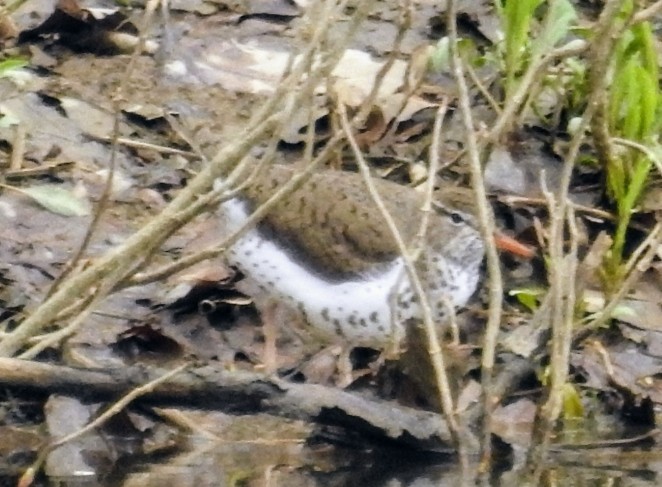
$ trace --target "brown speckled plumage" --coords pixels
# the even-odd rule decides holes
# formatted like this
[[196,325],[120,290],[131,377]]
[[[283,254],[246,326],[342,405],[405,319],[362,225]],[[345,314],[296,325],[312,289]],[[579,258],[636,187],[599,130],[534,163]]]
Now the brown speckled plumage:
[[[308,182],[281,202],[263,221],[260,229],[282,242],[294,251],[298,251],[309,266],[323,270],[324,274],[342,279],[366,272],[371,272],[400,255],[395,240],[386,227],[379,209],[366,190],[364,181],[359,174],[340,171],[326,170],[312,176]],[[378,179],[374,181],[387,209],[394,218],[406,244],[410,244],[418,231],[424,198],[422,193],[406,186]],[[273,166],[265,171],[246,191],[246,197],[253,208],[265,202],[272,194],[292,177],[292,169],[281,166]],[[456,226],[445,218],[444,209],[437,207],[428,230],[428,241],[438,248],[443,248],[443,242],[448,239],[448,233],[456,231]],[[470,192],[454,187],[439,195],[446,209],[470,210]]]
[[[309,181],[278,204],[254,231],[250,232],[229,251],[229,259],[263,287],[298,307],[313,326],[359,343],[376,344],[403,337],[403,321],[418,316],[417,298],[411,291],[396,244],[360,175],[337,171],[323,171],[311,177]],[[439,319],[445,314],[442,296],[446,296],[457,306],[463,305],[476,287],[483,247],[470,213],[458,212],[455,208],[467,209],[470,198],[463,190],[447,191],[441,195],[441,203],[431,216],[423,252],[418,264],[430,301]],[[245,191],[242,197],[223,204],[220,212],[232,229],[242,222],[251,211],[265,201],[293,176],[292,168],[275,166],[265,170]],[[424,196],[414,189],[382,180],[374,180],[376,186],[407,244],[411,244],[419,229]],[[389,297],[396,291],[397,314],[391,314]]]

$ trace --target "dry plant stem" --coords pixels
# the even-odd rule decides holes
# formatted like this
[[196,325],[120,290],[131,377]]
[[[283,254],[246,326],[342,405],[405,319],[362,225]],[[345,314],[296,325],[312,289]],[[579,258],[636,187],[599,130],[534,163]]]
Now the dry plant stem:
[[497,116],[500,116],[502,111],[501,108],[494,98],[491,95],[480,79],[470,63],[464,63],[464,68],[474,84],[483,96]]
[[95,297],[91,293],[86,294],[88,295],[82,297],[74,302],[69,306],[63,309],[56,317],[56,321],[66,320],[75,315],[82,309],[84,309],[89,301]]
[[[60,321],[68,319],[72,316],[77,314],[80,310],[85,308],[90,300],[93,299],[93,296],[86,296],[73,303],[68,307],[61,311],[56,318],[57,321]],[[50,333],[43,335],[38,335],[30,338],[26,343],[31,345],[37,343],[51,335]],[[0,340],[4,337],[4,333],[0,335]]]
[[71,160],[66,162],[61,162],[53,164],[43,165],[38,167],[21,169],[13,171],[7,171],[3,173],[4,178],[8,180],[11,179],[20,179],[34,176],[51,175],[57,174],[60,171],[69,169],[74,164]]
[[658,1],[646,8],[636,13],[631,20],[630,25],[650,20],[661,12],[662,12],[662,1],[658,0]]
[[[186,151],[187,153],[199,158],[206,164],[209,163],[208,159],[195,139],[191,136],[187,132],[177,118],[168,113],[164,113],[163,116],[168,123],[172,130],[188,144],[193,150],[192,152]],[[181,151],[180,154],[185,155],[185,151]]]
[[[590,101],[596,97],[597,91],[593,91],[589,103],[571,143],[563,165],[558,192],[555,198],[547,191],[550,210],[549,243],[549,252],[551,264],[549,274],[550,287],[549,291],[551,320],[553,333],[552,348],[552,357],[557,356],[554,366],[555,372],[552,377],[548,399],[539,409],[538,414],[543,423],[535,429],[535,449],[531,449],[529,462],[533,469],[533,483],[540,477],[542,463],[550,444],[552,432],[560,410],[557,402],[558,398],[557,390],[563,386],[567,377],[568,365],[559,363],[563,355],[560,351],[564,350],[567,345],[565,341],[564,327],[574,316],[574,308],[570,316],[566,316],[568,310],[564,304],[564,291],[568,285],[563,278],[567,277],[562,271],[564,263],[564,225],[568,212],[574,215],[568,200],[568,194],[572,172],[585,132],[593,113],[594,105]],[[574,242],[570,253],[576,252],[576,242]],[[572,263],[573,269],[577,265],[576,260]],[[571,282],[575,283],[573,274]],[[574,302],[574,287],[572,300]]]
[[306,165],[312,161],[315,144],[314,145],[316,132],[315,129],[315,98],[316,98],[314,90],[312,86],[310,86],[306,96],[308,100],[307,107],[308,107],[307,112],[307,121],[308,125],[306,131],[306,144],[304,150],[304,158],[303,156],[304,165]]
[[[555,198],[554,204],[550,209],[551,218],[549,235],[550,245],[550,254],[554,254],[559,256],[563,254],[563,224],[569,203],[568,196],[572,173],[586,129],[590,123],[595,112],[604,96],[607,79],[606,75],[609,63],[605,61],[609,56],[616,41],[610,34],[611,20],[620,6],[619,0],[609,0],[602,13],[596,26],[597,35],[589,50],[589,85],[588,92],[591,93],[588,104],[578,128],[572,139],[563,165],[558,192]],[[553,283],[550,291],[554,296],[556,292],[556,305],[560,305],[560,297],[561,289],[555,289]],[[564,282],[558,285],[565,286]]]
[[498,141],[504,133],[511,129],[517,116],[530,94],[534,83],[541,78],[544,69],[555,60],[580,54],[586,50],[587,44],[578,45],[575,41],[571,44],[558,48],[543,56],[533,60],[519,82],[518,86],[512,96],[508,98],[499,118],[491,129],[487,140]]
[[454,77],[458,87],[459,99],[458,101],[466,131],[466,146],[471,174],[471,181],[475,196],[477,213],[480,232],[485,243],[485,247],[488,270],[489,302],[488,317],[483,346],[481,370],[483,408],[484,412],[481,445],[483,462],[488,462],[491,455],[491,415],[496,403],[492,395],[492,386],[497,337],[501,321],[503,288],[499,259],[493,237],[494,231],[493,215],[487,200],[479,152],[470,105],[469,94],[461,60],[457,46],[458,40],[456,21],[456,1],[449,0],[447,10],[447,29],[450,40],[450,51]]
[[[416,238],[414,259],[417,259],[420,251],[420,247],[424,244],[429,221],[430,214],[432,211],[432,203],[435,181],[441,164],[440,151],[442,127],[448,105],[448,99],[444,98],[437,110],[434,122],[430,155],[428,176],[426,180],[425,192],[426,196],[423,208],[421,208],[422,215],[420,228]],[[459,330],[457,324],[455,309],[449,299],[444,298],[443,302],[447,312],[448,321],[448,325],[452,335],[454,344],[459,344]],[[428,333],[426,333],[429,345],[432,343],[432,336]],[[437,376],[437,383],[440,384],[442,379]],[[434,362],[434,356],[430,356]]]
[[178,430],[190,432],[196,437],[203,438],[213,441],[215,445],[222,441],[220,437],[210,431],[194,417],[192,417],[185,412],[178,409],[170,408],[151,408],[151,410],[154,414],[158,415],[160,419],[167,423],[175,426]]
[[11,150],[9,169],[11,171],[19,171],[23,165],[23,161],[25,152],[25,140],[26,132],[24,124],[19,123],[14,128],[12,140],[12,152]]
[[[566,319],[573,319],[565,316],[564,293],[567,285],[562,270],[564,263],[563,236],[564,224],[569,207],[568,195],[572,170],[587,128],[592,112],[590,103],[571,142],[562,170],[558,194],[553,198],[548,191],[547,196],[549,203],[550,222],[549,229],[549,254],[551,263],[549,274],[550,287],[546,298],[550,304],[550,317],[553,337],[552,346],[552,352],[563,349],[563,344],[559,342],[563,336],[562,330]],[[555,402],[556,394],[551,392],[557,390],[559,382],[566,382],[568,364],[562,365],[557,362],[554,366],[556,373],[551,382],[547,401],[539,408],[538,417],[542,420],[542,424],[535,428],[534,447],[530,452],[529,463],[533,467],[534,484],[540,476],[544,458],[550,444],[551,436],[559,411]],[[574,275],[571,282],[574,282]]]
[[33,359],[41,352],[47,348],[56,344],[75,333],[83,324],[95,307],[107,294],[108,290],[103,288],[96,290],[94,297],[90,300],[84,300],[84,306],[77,310],[76,317],[66,326],[52,333],[46,335],[37,343],[33,345],[27,350],[19,355],[18,358],[25,359]]
[[[461,342],[460,329],[457,322],[457,318],[455,308],[448,298],[444,295],[443,300],[446,310],[448,314],[448,324],[450,332],[452,345],[459,346]],[[466,421],[464,424],[467,425]]]
[[[579,127],[572,140],[562,168],[561,179],[555,205],[551,208],[550,239],[550,254],[563,255],[563,223],[568,206],[568,195],[573,168],[587,127],[591,122],[594,115],[599,109],[605,96],[605,90],[608,79],[607,74],[610,62],[605,62],[605,59],[610,59],[610,54],[617,39],[612,31],[613,25],[612,20],[620,7],[620,2],[616,0],[609,0],[605,5],[596,26],[596,36],[589,49],[589,56],[588,91],[590,95],[587,108],[583,116]],[[559,289],[555,289],[553,284],[550,290],[556,296],[554,308],[560,304],[561,291],[565,284],[561,282]]]
[[[422,216],[419,230],[415,242],[410,254],[414,262],[418,259],[425,241],[430,215],[432,211],[432,203],[434,187],[441,162],[440,157],[441,135],[443,122],[448,106],[448,99],[444,98],[435,115],[430,152],[429,168],[425,186],[425,193],[426,197],[421,212]],[[449,382],[446,368],[443,359],[439,361],[440,347],[436,324],[432,322],[432,327],[425,326],[425,330],[431,362],[434,367],[437,389],[441,395],[443,384]],[[453,343],[459,344],[459,332],[456,319],[455,308],[448,298],[444,297],[443,301],[447,314],[448,326],[453,337]],[[465,425],[459,423],[460,418],[458,418],[458,427],[461,432]],[[439,376],[440,369],[446,373],[446,377]],[[427,299],[424,295],[422,299]],[[429,307],[429,302],[425,304]],[[440,404],[442,404],[440,396]]]
[[429,338],[430,354],[438,383],[438,386],[443,413],[446,419],[459,451],[462,452],[465,448],[459,429],[443,353],[439,345],[439,341],[434,323],[430,306],[409,251],[396,225],[388,211],[385,207],[381,198],[372,181],[369,168],[352,133],[352,129],[348,120],[344,105],[340,104],[338,108],[341,124],[352,150],[360,171],[366,184],[368,192],[380,211],[388,228],[395,240],[413,289],[419,301],[419,305],[421,309],[423,324]]
[[[86,309],[95,296],[90,293],[90,294],[78,300],[63,310],[57,315],[56,320],[59,322],[67,320],[74,316],[77,316],[81,311]],[[54,332],[33,336],[25,344],[33,345],[42,342],[40,341],[47,340],[52,335],[60,332],[60,330]]]
[[586,325],[577,330],[574,337],[574,343],[578,344],[583,340],[590,335],[591,332],[604,325],[611,317],[614,310],[622,300],[638,281],[642,274],[649,269],[652,261],[657,254],[659,246],[662,245],[662,224],[658,223],[651,232],[646,239],[635,252],[638,254],[643,253],[636,263],[628,266],[631,270],[626,277],[616,293],[612,296],[606,306]]
[[436,112],[433,129],[432,142],[430,148],[430,152],[428,176],[425,185],[425,198],[424,205],[421,209],[422,214],[420,227],[416,239],[416,247],[420,247],[425,240],[431,212],[432,212],[432,203],[435,181],[436,183],[436,175],[440,165],[440,156],[441,134],[442,127],[448,105],[448,99],[444,97]]
[[[254,212],[239,230],[212,247],[185,257],[172,264],[163,267],[157,270],[136,275],[123,283],[121,287],[128,287],[152,282],[162,279],[204,260],[216,257],[224,253],[226,249],[234,244],[243,234],[262,220],[280,200],[299,187],[311,176],[324,161],[328,160],[331,153],[339,144],[342,138],[342,134],[337,134],[330,140],[322,151],[302,171],[297,173],[294,177]],[[223,194],[220,202],[231,198],[240,192],[235,189]]]
[[[636,269],[634,268],[641,267],[641,259],[644,252],[649,246],[654,245],[658,233],[660,228],[660,223],[657,223],[655,227],[652,230],[647,236],[645,240],[636,248],[624,266],[625,274],[628,275]],[[648,269],[647,268],[642,270],[644,271]]]
[[[410,0],[405,0],[405,4],[401,7],[402,13],[398,23],[398,30],[390,54],[383,65],[378,72],[371,90],[366,99],[362,102],[361,109],[362,114],[358,119],[358,123],[362,123],[370,112],[385,77],[388,73],[397,59],[398,54],[401,52],[401,46],[406,34],[411,27],[412,16]],[[393,118],[394,122],[406,105],[406,101],[416,87],[411,87],[412,91],[407,93],[400,106],[395,112],[396,114]],[[406,73],[403,82],[407,86],[407,76]],[[398,125],[394,123],[393,127]]]
[[[142,141],[119,137],[116,140],[116,144],[124,146],[139,149],[145,149],[154,151],[162,154],[179,155],[186,157],[196,157],[197,152],[188,151],[165,146],[158,145]],[[172,125],[173,117],[166,113],[162,116]],[[98,139],[107,142],[111,142],[115,139],[111,137],[102,137]],[[187,144],[191,142],[186,139]]]
[[[189,365],[185,364],[149,382],[132,390],[109,408],[108,410],[79,430],[47,445],[40,451],[37,458],[27,470],[22,475],[20,485],[30,485],[32,477],[38,472],[50,453],[58,447],[66,443],[74,440],[99,427],[108,420],[120,412],[125,408],[133,401],[143,395],[151,393],[160,385],[186,369]],[[25,478],[27,483],[23,483]]]
[[[563,252],[563,242],[552,242],[550,246],[550,257],[549,273],[552,290],[554,288],[552,308],[552,330],[550,364],[550,382],[547,400],[540,410],[544,427],[540,429],[545,433],[540,443],[542,451],[548,450],[551,440],[551,433],[556,420],[562,412],[564,387],[567,380],[576,301],[575,288],[575,280],[578,262],[577,257],[577,246],[578,235],[572,207],[568,205],[566,215],[570,239],[570,249],[567,255]],[[551,210],[557,205],[550,192],[546,192]],[[558,227],[563,227],[563,221],[553,223]],[[560,215],[554,213],[555,218]]]
[[80,437],[98,427],[127,407],[131,402],[144,395],[151,393],[160,385],[167,381],[187,368],[190,364],[183,364],[158,378],[134,389],[119,400],[101,415],[81,429],[54,442],[48,447],[55,448],[75,439]]
[[[101,282],[110,282],[108,288],[113,289],[118,282],[127,278],[133,268],[150,255],[169,236],[187,222],[178,217],[203,194],[207,192],[215,179],[225,174],[245,157],[253,146],[269,134],[282,123],[282,118],[277,112],[277,108],[285,93],[294,93],[295,101],[302,102],[301,95],[295,89],[305,70],[302,66],[307,63],[298,63],[293,71],[299,78],[291,76],[278,86],[271,99],[266,102],[236,141],[218,152],[209,165],[196,176],[159,215],[119,246],[101,257],[83,272],[70,276],[60,288],[16,328],[6,335],[0,344],[0,357],[13,355],[31,336],[37,333],[74,300]],[[317,83],[329,74],[349,39],[349,35],[344,44],[340,42],[335,51],[326,54],[319,67],[305,73],[306,82]],[[365,17],[373,1],[365,1],[360,4],[351,21],[350,31],[355,30]],[[312,58],[311,46],[306,53]]]
[[[83,257],[93,236],[99,225],[102,216],[109,202],[113,184],[116,165],[117,153],[117,145],[114,141],[111,146],[111,155],[109,165],[109,170],[102,193],[95,209],[93,216],[82,241],[73,257],[68,261],[62,271],[52,283],[46,294],[46,298],[50,297],[58,288],[63,281],[78,265]],[[113,138],[115,139],[119,134],[119,118],[121,111],[117,106],[113,122]]]
[[163,68],[166,62],[167,53],[173,52],[173,47],[175,43],[174,38],[173,27],[171,23],[170,10],[170,0],[162,0],[160,3],[160,8],[159,10],[161,19],[162,45],[156,54],[155,58],[158,64],[159,68]]
[[[306,92],[314,93],[314,88],[320,81],[325,73],[330,73],[344,51],[346,44],[367,14],[369,7],[374,0],[363,4],[361,9],[354,15],[346,42],[337,44],[333,51],[322,53],[327,56],[320,63],[319,69],[313,69],[314,56],[327,31],[328,22],[324,21],[319,22],[309,48],[301,57],[300,62],[294,64],[294,56],[290,56],[286,69],[287,79],[296,81],[302,77],[306,79],[302,89],[287,89],[292,83],[282,82],[269,100],[264,106],[263,111],[268,107],[274,108],[275,104],[289,93],[298,93],[287,98],[286,108],[281,111],[279,121],[273,128],[274,134],[281,130],[284,123],[298,106],[306,99]],[[131,286],[141,283],[152,282],[156,279],[170,275],[203,260],[220,255],[247,230],[265,216],[266,212],[260,212],[254,218],[250,218],[246,225],[228,239],[215,247],[187,257],[173,264],[121,284],[118,288]],[[220,199],[213,201],[217,204],[221,201],[230,199],[241,192],[244,186],[248,185],[250,181],[245,181],[238,187],[225,194],[223,189],[231,187],[246,170],[244,166],[249,164],[245,159],[241,162],[224,181],[223,188],[215,193],[223,193]],[[217,194],[204,196],[193,205],[174,217],[187,221],[204,209],[216,198]],[[276,138],[272,137],[270,147],[260,164],[265,164],[272,159],[278,146]],[[325,3],[326,10],[322,15],[322,19],[332,18],[334,1],[330,0]],[[312,166],[304,179],[296,179],[296,185],[287,186],[291,190],[304,182],[312,172]],[[266,207],[272,208],[279,199],[286,195],[283,191],[273,202],[267,202]],[[261,113],[252,118],[256,122],[262,120]],[[325,159],[318,158],[314,164],[318,164]],[[335,9],[341,12],[342,5]]]
[[111,288],[122,279],[126,277],[126,273],[149,254],[184,223],[175,217],[195,201],[197,196],[207,190],[214,179],[223,173],[226,167],[237,163],[257,141],[263,138],[277,122],[278,117],[272,115],[256,127],[249,128],[237,142],[230,145],[220,152],[215,161],[194,178],[162,212],[159,216],[149,222],[120,246],[112,250],[100,258],[85,270],[78,274],[70,276],[65,285],[62,286],[15,329],[0,342],[0,356],[11,356],[22,346],[29,337],[37,333],[57,315],[60,311],[100,282],[107,281],[112,283]]
[[[614,59],[612,54],[617,40],[621,38],[622,34],[626,28],[626,24],[613,21],[621,7],[621,2],[611,1],[606,4],[599,20],[595,38],[589,53],[589,61],[601,60],[600,65],[595,67],[592,62],[588,72],[589,88],[598,87],[603,95],[594,99],[594,115],[591,121],[592,137],[599,160],[608,167],[614,164],[615,156],[612,139],[609,132],[608,114],[609,110],[609,97],[607,91],[607,84],[599,78],[606,78]],[[604,22],[609,14],[609,23]]]
[[653,151],[647,147],[637,142],[626,139],[614,137],[610,140],[615,144],[616,144],[628,147],[635,149],[639,151],[648,157],[653,163],[657,169],[660,175],[662,176],[662,161],[658,155],[658,154]]
[[[302,88],[295,86],[299,80],[305,79],[307,83],[316,87],[321,81],[328,76],[344,52],[349,41],[364,19],[375,0],[368,0],[360,4],[352,17],[346,38],[337,44],[333,50],[324,53],[317,66],[313,68],[314,57],[324,40],[330,23],[324,18],[315,24],[315,29],[310,39],[307,43],[308,47],[301,55],[299,61],[294,64],[294,58],[290,56],[286,70],[287,75],[278,86],[270,98],[254,116],[247,125],[251,126],[259,124],[274,112],[288,94],[297,93],[291,99],[290,106],[299,106],[305,99],[306,85]],[[334,0],[326,0],[327,9],[334,4]],[[342,12],[343,5],[336,7],[336,12]]]
[[[241,162],[224,181],[220,188],[204,195],[178,216],[184,220],[188,220],[201,213],[214,208],[222,202],[238,196],[257,176],[261,169],[273,161],[277,147],[277,138],[273,137],[265,154],[256,166],[251,169],[246,158]],[[184,257],[172,263],[155,270],[135,274],[128,279],[118,284],[114,291],[125,288],[149,283],[164,279],[199,262],[217,257],[225,252],[230,242],[234,242],[240,235],[232,236],[228,239],[224,239],[218,244],[206,249]],[[248,177],[242,179],[243,173],[247,170],[251,171]]]
[[[337,6],[335,0],[327,0],[325,17],[319,20],[316,25],[316,29],[309,43],[310,47],[303,55],[301,61],[297,62],[293,70],[296,80],[306,77],[306,81],[314,86],[318,85],[322,78],[329,74],[340,59],[346,48],[359,26],[366,17],[375,0],[368,0],[359,3],[350,21],[346,36],[342,42],[337,42],[332,50],[323,52],[317,68],[313,69],[313,57],[323,43],[330,25],[329,19],[335,16],[333,6],[338,14],[342,13],[346,2]],[[305,88],[298,96],[298,103],[296,97],[291,98],[293,107],[299,106],[301,101],[305,99]],[[288,91],[282,89],[280,94],[274,97],[277,103]]]
[[[568,196],[572,173],[586,129],[590,123],[604,96],[607,79],[607,70],[610,63],[605,61],[613,50],[613,44],[617,39],[611,35],[612,19],[621,4],[618,0],[608,0],[596,26],[596,36],[589,49],[588,62],[589,97],[587,107],[578,128],[571,141],[561,173],[560,183],[556,196],[550,203],[549,253],[552,264],[550,268],[550,286],[552,322],[552,330],[562,330],[566,319],[570,320],[571,316],[565,317],[566,309],[564,305],[564,290],[567,286],[559,265],[563,264],[564,225],[568,212]],[[541,475],[542,461],[545,457],[551,440],[551,435],[560,411],[556,394],[551,392],[562,386],[567,377],[568,364],[555,363],[556,371],[551,380],[549,399],[540,407],[539,414],[542,424],[536,429],[535,448],[529,458],[533,471],[533,483],[537,482]],[[564,334],[553,332],[552,352],[563,349]]]
[[[504,196],[500,196],[498,200],[508,205],[519,206],[547,206],[547,203],[544,198],[538,198],[509,195]],[[603,210],[582,205],[569,201],[568,204],[571,205],[574,211],[586,215],[610,221],[616,221],[616,216],[608,212]]]
[[120,124],[121,108],[120,103],[127,89],[128,82],[132,79],[137,60],[145,45],[145,35],[153,17],[154,12],[159,0],[149,0],[142,18],[142,24],[139,30],[139,41],[132,53],[129,62],[119,85],[113,97],[114,111],[113,125],[111,141],[111,150],[108,175],[101,195],[92,218],[85,235],[75,254],[67,263],[63,270],[53,282],[46,294],[47,299],[54,293],[62,282],[76,267],[78,263],[85,253],[94,234],[98,228],[102,217],[108,205],[114,182],[118,147],[117,140],[120,134]]
[[614,381],[615,377],[615,373],[612,360],[611,359],[608,351],[604,347],[602,343],[598,340],[591,340],[588,344],[588,346],[595,350],[600,357],[607,375],[612,382],[619,383],[616,381]]
[[[368,116],[379,93],[379,89],[383,82],[383,80],[392,67],[401,51],[401,46],[406,34],[411,27],[412,18],[411,5],[411,0],[405,0],[404,5],[400,6],[402,13],[398,21],[398,30],[395,37],[391,51],[385,62],[380,69],[377,74],[370,92],[361,105],[360,111],[360,116],[356,117],[357,124],[362,124]],[[408,82],[408,74],[410,66],[408,66],[403,82],[407,90],[405,95],[397,108],[394,112],[393,123],[386,137],[392,136],[397,127],[396,119],[405,107],[408,99],[418,87],[422,78],[415,86],[410,86]]]
[[578,442],[574,440],[569,443],[559,443],[557,442],[550,446],[550,451],[569,451],[593,449],[601,449],[614,448],[632,445],[647,440],[659,438],[662,433],[662,430],[658,429],[653,429],[640,435],[627,438],[596,441],[592,441]]

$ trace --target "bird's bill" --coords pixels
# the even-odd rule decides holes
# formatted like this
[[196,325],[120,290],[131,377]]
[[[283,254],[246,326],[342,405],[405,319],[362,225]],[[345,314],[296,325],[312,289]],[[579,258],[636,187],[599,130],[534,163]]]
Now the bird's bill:
[[514,238],[497,231],[494,235],[495,242],[498,249],[528,259],[532,258],[535,254],[535,250],[531,247],[521,243]]

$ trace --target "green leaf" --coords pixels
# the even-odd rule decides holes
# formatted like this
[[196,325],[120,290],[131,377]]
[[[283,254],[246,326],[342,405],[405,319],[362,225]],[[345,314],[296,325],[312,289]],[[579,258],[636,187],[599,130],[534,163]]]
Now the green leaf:
[[536,9],[542,0],[507,0],[501,12],[504,29],[504,34],[505,56],[507,75],[507,92],[512,89],[516,74],[519,70],[522,64],[522,60],[525,55],[525,47],[527,43],[530,26],[532,20]]
[[25,188],[21,188],[20,191],[51,212],[65,216],[82,216],[89,215],[91,211],[91,207],[89,201],[77,197],[70,191],[54,185],[41,185]]
[[529,310],[533,312],[538,308],[539,299],[545,292],[545,290],[541,288],[517,288],[509,291],[509,295],[516,297],[520,304],[524,306]]
[[655,47],[655,42],[651,27],[649,22],[642,22],[631,27],[638,44],[638,51],[643,55],[642,64],[643,66],[653,79],[658,79],[659,73],[657,51]]
[[433,73],[440,73],[448,70],[450,66],[450,52],[449,37],[442,37],[437,43],[432,53],[429,58],[429,66]]
[[584,410],[580,395],[574,385],[566,382],[563,387],[563,415],[565,419],[573,419],[582,418],[584,415]]
[[641,138],[647,137],[654,130],[656,113],[658,108],[658,99],[659,95],[657,82],[651,79],[649,72],[643,68],[639,68],[639,72],[640,76],[639,81],[639,92],[640,100],[639,107],[641,114]]
[[607,168],[607,180],[608,188],[612,198],[619,204],[623,199],[625,192],[625,173],[622,160],[619,156],[615,156]]
[[626,197],[629,211],[632,212],[640,197],[643,192],[649,174],[652,168],[652,162],[645,154],[638,154],[635,161],[634,168],[632,172],[631,179]]
[[11,71],[21,68],[29,64],[27,60],[20,58],[11,58],[0,62],[0,77],[4,76]]
[[624,90],[624,97],[620,108],[622,120],[622,125],[617,124],[617,128],[620,128],[623,136],[627,138],[638,139],[637,135],[638,133],[640,119],[638,99],[639,98],[638,87],[637,69],[634,61],[631,58],[623,69],[624,73],[623,84],[619,87],[615,88]]
[[574,8],[569,0],[557,0],[549,3],[549,10],[546,17],[544,29],[532,44],[532,52],[538,55],[551,49],[561,40],[566,37],[570,29],[571,24],[576,20],[577,16]]

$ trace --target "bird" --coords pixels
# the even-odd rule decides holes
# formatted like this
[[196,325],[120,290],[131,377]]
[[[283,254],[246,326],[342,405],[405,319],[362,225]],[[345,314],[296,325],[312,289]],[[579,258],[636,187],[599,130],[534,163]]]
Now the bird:
[[[355,346],[381,348],[400,343],[405,337],[411,319],[420,319],[420,303],[406,272],[404,260],[394,236],[387,226],[378,205],[369,194],[363,177],[357,173],[326,169],[313,174],[304,184],[281,200],[264,219],[248,231],[226,251],[226,256],[230,264],[255,281],[266,293],[298,310],[306,323],[320,335],[330,340],[338,338]],[[478,287],[484,253],[484,244],[471,208],[472,192],[448,187],[435,202],[416,264],[435,322],[443,322],[448,312],[448,306],[463,307]],[[294,168],[274,164],[265,168],[236,196],[219,204],[218,212],[227,232],[235,231],[245,224],[252,212],[295,175]],[[415,245],[425,198],[424,194],[410,187],[375,177],[373,182],[407,246]]]

